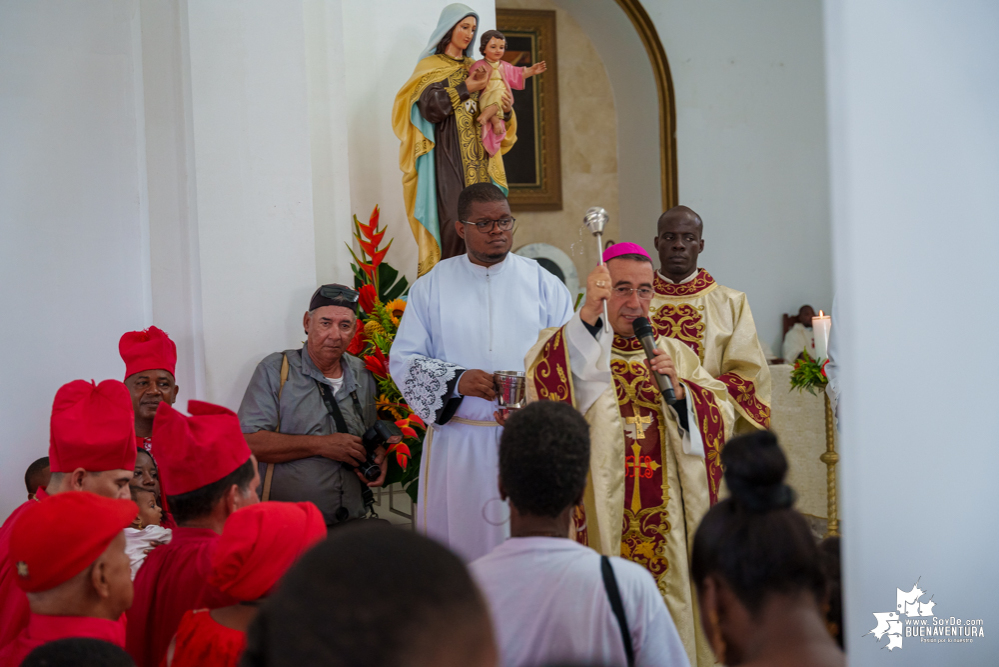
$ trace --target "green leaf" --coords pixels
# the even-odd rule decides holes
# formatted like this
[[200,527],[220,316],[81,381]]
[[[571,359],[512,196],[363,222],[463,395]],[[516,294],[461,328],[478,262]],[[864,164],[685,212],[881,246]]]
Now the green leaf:
[[366,283],[366,275],[357,265],[352,263],[351,268],[354,275],[354,289],[358,289]]
[[409,285],[405,276],[402,276],[397,283],[387,290],[385,297],[387,303],[408,293]]

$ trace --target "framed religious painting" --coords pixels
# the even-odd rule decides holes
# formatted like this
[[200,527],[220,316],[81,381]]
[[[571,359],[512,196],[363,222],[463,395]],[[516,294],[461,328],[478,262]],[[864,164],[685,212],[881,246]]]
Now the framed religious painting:
[[561,159],[560,150],[558,90],[558,71],[556,32],[556,12],[543,10],[514,10],[496,8],[497,28],[506,36],[506,51],[503,59],[517,67],[528,67],[543,60],[547,65],[547,71],[526,79],[524,90],[514,91],[514,108],[517,120],[517,142],[504,157],[511,209],[515,211],[545,211],[562,209]]

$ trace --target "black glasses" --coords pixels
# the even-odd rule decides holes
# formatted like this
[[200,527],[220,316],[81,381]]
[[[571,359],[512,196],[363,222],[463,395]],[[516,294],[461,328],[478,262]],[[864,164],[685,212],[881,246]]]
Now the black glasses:
[[512,217],[507,217],[496,220],[492,220],[475,222],[461,220],[462,223],[475,226],[479,232],[486,233],[491,233],[497,227],[502,231],[508,231],[513,228],[516,219]]
[[354,303],[358,302],[359,298],[359,293],[355,290],[339,285],[322,285],[319,290],[319,294],[323,297],[330,299],[342,299]]
[[633,293],[637,293],[640,300],[645,301],[650,301],[655,293],[653,289],[644,287],[640,288],[630,288],[621,286],[612,289],[619,298],[629,298]]

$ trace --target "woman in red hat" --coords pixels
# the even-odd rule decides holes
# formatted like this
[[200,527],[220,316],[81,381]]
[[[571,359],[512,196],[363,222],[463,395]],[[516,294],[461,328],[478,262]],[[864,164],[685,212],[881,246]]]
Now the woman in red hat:
[[232,514],[227,520],[212,561],[213,569],[209,583],[239,600],[241,604],[212,610],[202,609],[187,612],[182,619],[176,635],[167,653],[166,664],[172,667],[235,667],[246,644],[245,632],[258,610],[259,601],[268,594],[284,573],[303,552],[326,535],[325,521],[316,506],[309,502],[295,503],[265,502],[248,507]]

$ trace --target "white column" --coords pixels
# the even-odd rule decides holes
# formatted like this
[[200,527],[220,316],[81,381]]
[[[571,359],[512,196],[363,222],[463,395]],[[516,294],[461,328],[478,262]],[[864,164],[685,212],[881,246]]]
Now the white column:
[[[999,125],[995,122],[999,100],[999,6],[994,3],[842,0],[826,4],[826,21],[835,275],[839,321],[832,322],[842,350],[843,385],[840,493],[844,535],[845,635],[851,665],[965,665],[994,663],[999,604],[995,582],[995,526],[999,524],[999,439],[996,434],[995,378],[999,375],[999,352],[994,340],[999,321],[995,287],[999,282]],[[908,591],[918,579],[938,618],[984,619],[987,637],[967,644],[928,644],[904,636],[902,649],[882,650],[867,632],[877,625],[873,612],[896,612],[896,587]]]
[[298,346],[303,337],[301,319],[316,284],[316,261],[303,8],[301,2],[199,0],[187,4],[196,211],[207,399],[236,409],[257,361],[270,352]]
[[175,376],[180,389],[177,406],[183,408],[189,398],[204,398],[206,394],[198,230],[191,105],[187,3],[170,0],[141,0],[142,59],[141,68],[145,106],[145,166],[149,195],[149,248],[152,296],[152,323],[167,332],[177,344],[178,358]]
[[[346,91],[346,67],[341,0],[304,0],[305,22],[306,66],[308,81],[309,123],[311,145],[313,206],[315,226],[315,253],[317,284],[335,282],[353,287],[353,274],[350,267],[351,257],[347,246],[352,243],[352,214],[348,149],[349,118]],[[366,222],[365,211],[357,211],[362,220]]]

